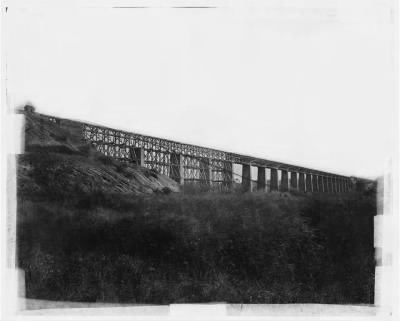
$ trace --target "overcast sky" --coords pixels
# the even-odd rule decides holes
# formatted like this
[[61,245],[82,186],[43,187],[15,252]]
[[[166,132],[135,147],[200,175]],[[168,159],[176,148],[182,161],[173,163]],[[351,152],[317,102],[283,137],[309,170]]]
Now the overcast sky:
[[[18,105],[31,102],[39,112],[88,121],[126,130],[310,167],[340,174],[373,177],[382,173],[395,145],[396,107],[394,97],[394,19],[393,2],[384,0],[370,1],[209,1],[205,4],[218,8],[187,9],[169,7],[188,5],[189,1],[79,1],[69,2],[53,1],[47,5],[45,1],[36,1],[34,6],[15,0],[10,5],[6,15],[8,40],[6,44],[7,66],[7,90]],[[150,8],[112,8],[112,6],[144,6],[154,6]],[[200,1],[192,0],[189,5],[201,5]]]

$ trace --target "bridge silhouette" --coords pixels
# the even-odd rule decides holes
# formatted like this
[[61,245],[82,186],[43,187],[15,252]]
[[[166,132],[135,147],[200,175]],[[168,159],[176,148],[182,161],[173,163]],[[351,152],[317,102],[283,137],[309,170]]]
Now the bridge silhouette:
[[[285,192],[290,191],[321,193],[345,193],[350,191],[353,185],[350,177],[285,163],[233,153],[205,147],[124,131],[90,123],[60,118],[35,112],[34,108],[30,106],[24,106],[24,113],[29,113],[39,117],[41,121],[49,121],[62,126],[67,124],[81,127],[82,137],[100,152],[117,160],[131,162],[152,169],[173,179],[181,185],[191,183],[206,185],[223,189],[230,189],[233,185],[235,176],[240,177],[243,189],[249,191],[254,190],[253,185],[259,190],[268,192],[277,191]],[[251,172],[251,166],[257,167],[257,179],[252,181]],[[241,165],[242,169],[242,174],[234,174],[234,164]]]

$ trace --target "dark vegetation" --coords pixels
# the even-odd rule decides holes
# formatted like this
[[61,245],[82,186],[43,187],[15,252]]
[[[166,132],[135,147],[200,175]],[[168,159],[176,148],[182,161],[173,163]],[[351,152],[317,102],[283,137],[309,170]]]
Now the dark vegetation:
[[[186,186],[181,193],[171,193],[172,184],[155,172],[137,169],[98,153],[74,136],[60,131],[55,124],[44,128],[51,133],[43,138],[43,129],[32,121],[27,152],[18,161],[17,255],[19,267],[25,272],[26,298],[69,301],[142,303],[163,304],[185,302],[274,303],[374,303],[374,274],[373,217],[376,213],[376,189],[366,189],[360,181],[353,193],[332,195],[309,195],[297,193],[242,193],[240,188],[230,193],[210,193],[204,187]],[[118,190],[114,185],[123,179],[127,182]],[[154,186],[146,189],[146,183]]]
[[48,185],[45,195],[20,195],[18,209],[18,264],[25,272],[27,297],[50,300],[155,303],[223,301],[249,303],[295,303],[304,302],[327,303],[372,303],[374,286],[373,216],[376,210],[374,197],[357,192],[350,195],[313,197],[305,195],[283,194],[201,193],[137,196],[110,193],[99,190],[86,193],[77,186],[65,192],[62,176],[56,172],[50,181],[42,169],[35,171],[36,184]]

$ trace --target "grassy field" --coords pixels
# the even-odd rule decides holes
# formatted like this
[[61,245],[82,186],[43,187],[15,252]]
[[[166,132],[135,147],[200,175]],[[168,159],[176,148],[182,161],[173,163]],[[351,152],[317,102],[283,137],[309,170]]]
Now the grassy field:
[[134,196],[101,192],[82,193],[77,189],[76,193],[58,194],[57,199],[49,200],[45,198],[20,196],[18,206],[18,264],[25,272],[27,298],[91,302],[113,302],[162,304],[185,302],[278,303],[373,303],[374,286],[373,216],[376,211],[374,193],[354,193],[344,196],[324,195],[313,197],[304,194],[254,193],[189,193],[162,195]]

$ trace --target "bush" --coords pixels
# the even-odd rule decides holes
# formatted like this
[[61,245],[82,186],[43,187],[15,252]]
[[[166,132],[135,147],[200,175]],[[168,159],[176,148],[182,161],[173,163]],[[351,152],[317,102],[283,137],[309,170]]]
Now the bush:
[[115,160],[110,156],[105,155],[101,153],[98,153],[97,158],[98,161],[104,165],[113,165],[117,163],[117,161]]
[[70,197],[74,190],[69,177],[73,172],[72,167],[59,155],[45,151],[36,152],[29,155],[29,161],[32,167],[32,175],[33,181],[42,189],[36,196],[40,196],[50,200],[57,200],[62,201],[66,198]]

